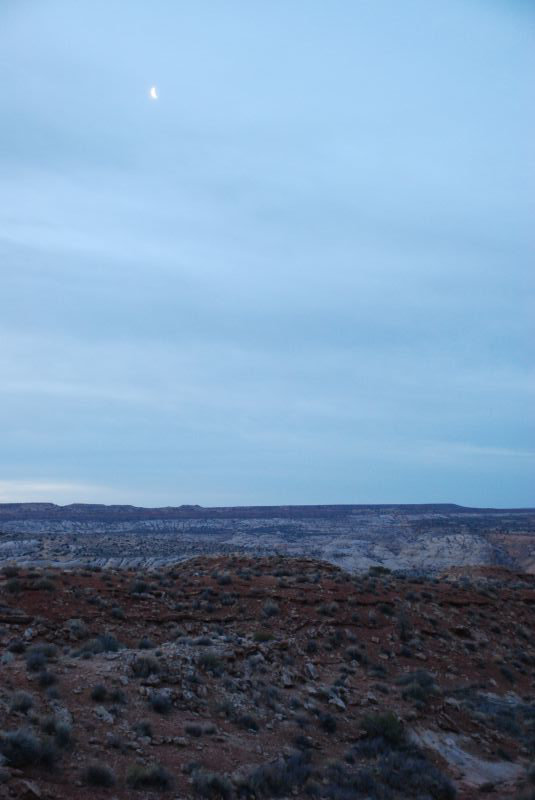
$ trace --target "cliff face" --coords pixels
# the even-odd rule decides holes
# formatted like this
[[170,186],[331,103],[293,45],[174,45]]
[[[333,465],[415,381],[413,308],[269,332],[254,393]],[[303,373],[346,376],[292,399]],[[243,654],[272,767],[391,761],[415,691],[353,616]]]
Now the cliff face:
[[14,560],[35,564],[44,563],[61,565],[87,563],[112,566],[142,565],[155,566],[176,562],[193,555],[235,553],[264,554],[281,553],[289,555],[322,558],[350,570],[364,569],[377,563],[392,569],[434,570],[452,566],[503,565],[526,571],[535,571],[535,509],[475,509],[452,505],[371,505],[207,508],[192,506],[149,508],[76,504],[68,506],[38,503],[34,504],[0,504],[0,562]]

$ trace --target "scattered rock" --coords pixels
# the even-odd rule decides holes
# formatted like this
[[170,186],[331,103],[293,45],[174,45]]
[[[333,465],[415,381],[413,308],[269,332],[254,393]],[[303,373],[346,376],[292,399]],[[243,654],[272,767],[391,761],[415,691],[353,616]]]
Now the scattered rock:
[[112,714],[103,706],[99,705],[94,710],[94,714],[102,721],[108,724],[113,724],[115,720]]

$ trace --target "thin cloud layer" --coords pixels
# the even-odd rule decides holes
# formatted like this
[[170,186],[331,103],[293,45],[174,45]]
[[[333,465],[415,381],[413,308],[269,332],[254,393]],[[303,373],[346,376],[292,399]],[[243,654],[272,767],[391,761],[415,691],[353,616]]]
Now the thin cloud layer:
[[[473,505],[532,505],[534,436],[532,179],[534,118],[531,96],[534,16],[526,4],[445,2],[372,3],[247,4],[118,4],[81,2],[7,3],[0,12],[0,50],[7,85],[0,142],[0,258],[2,281],[0,370],[1,498],[29,497],[69,502],[83,499],[160,504],[453,501]],[[159,100],[147,97],[151,85],[158,85]]]

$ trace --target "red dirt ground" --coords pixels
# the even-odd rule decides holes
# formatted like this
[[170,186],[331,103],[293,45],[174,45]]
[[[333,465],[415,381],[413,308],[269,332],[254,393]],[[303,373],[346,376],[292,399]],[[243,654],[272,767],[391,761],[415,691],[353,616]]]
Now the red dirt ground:
[[[276,796],[417,798],[396,785],[395,775],[384,784],[384,762],[390,751],[364,756],[358,745],[369,740],[365,718],[391,712],[401,721],[409,738],[429,731],[452,740],[484,764],[504,764],[504,775],[486,782],[473,764],[459,765],[443,752],[425,749],[424,757],[454,781],[458,799],[519,797],[526,783],[526,770],[535,759],[535,577],[498,570],[450,570],[439,579],[411,579],[387,574],[351,576],[328,564],[302,559],[197,558],[160,573],[6,570],[0,581],[0,731],[31,730],[43,743],[51,738],[44,718],[62,720],[72,732],[67,746],[56,746],[56,763],[50,770],[38,762],[19,765],[8,757],[0,768],[0,798],[144,798],[159,796],[155,790],[131,788],[126,780],[133,763],[160,763],[172,774],[173,784],[162,797]],[[271,790],[250,778],[255,770],[294,753],[306,754],[308,777]],[[383,795],[365,794],[332,777],[343,769],[356,774],[368,769]],[[84,770],[93,762],[110,766],[116,783],[108,789],[85,784]],[[44,670],[53,675],[52,686],[26,663],[41,643],[55,645]],[[146,655],[157,661],[158,673],[139,677],[132,664]],[[114,636],[119,650],[91,654],[96,636]],[[152,692],[167,691],[169,708],[160,714],[148,703]],[[13,694],[22,690],[32,695],[33,706],[25,711],[13,709]],[[223,785],[195,779],[205,771],[228,777]],[[108,696],[93,701],[91,689],[103,683]],[[151,736],[142,736],[136,727],[142,719],[150,722]],[[152,649],[139,648],[141,638],[151,639]],[[449,800],[439,787],[432,798]],[[347,794],[335,794],[336,780]]]

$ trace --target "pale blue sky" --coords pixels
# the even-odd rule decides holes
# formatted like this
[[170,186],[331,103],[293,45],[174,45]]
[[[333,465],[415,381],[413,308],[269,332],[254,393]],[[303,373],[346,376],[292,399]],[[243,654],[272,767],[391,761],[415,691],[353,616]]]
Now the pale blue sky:
[[[147,505],[402,502],[446,501],[485,506],[535,505],[534,248],[534,5],[520,0],[299,0],[182,2],[3,0],[0,6],[0,67],[3,84],[0,139],[0,500],[128,502]],[[147,94],[154,83],[161,96],[155,103]]]

